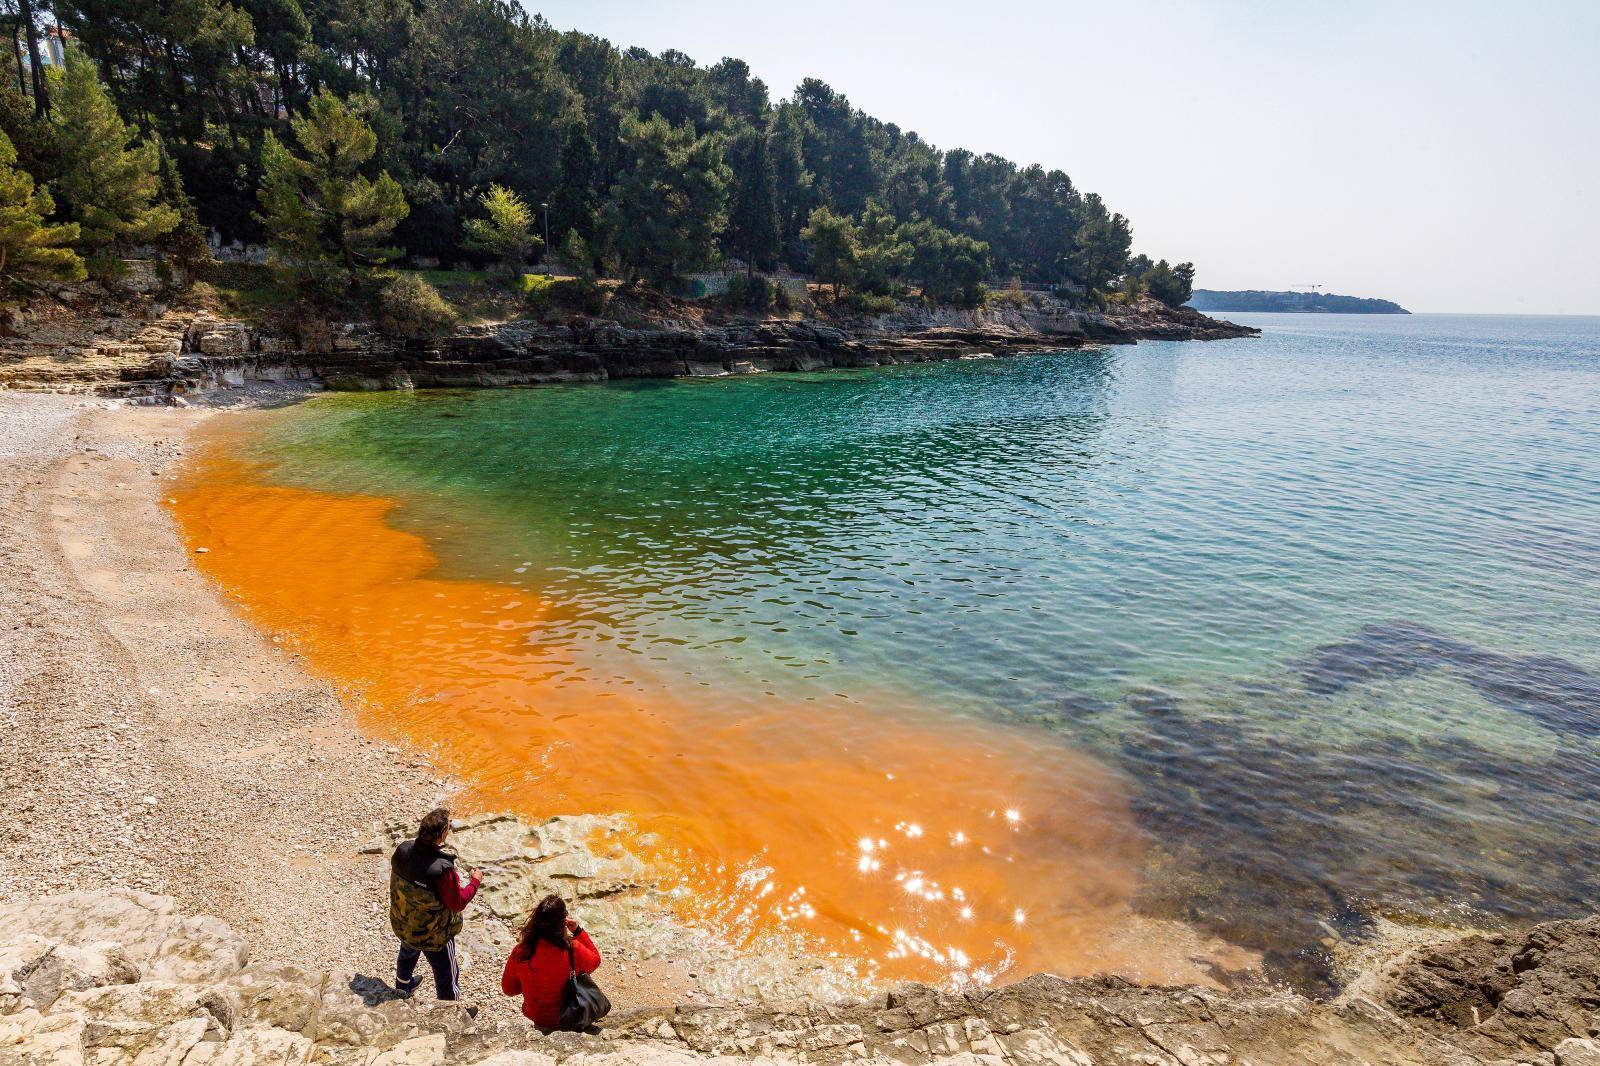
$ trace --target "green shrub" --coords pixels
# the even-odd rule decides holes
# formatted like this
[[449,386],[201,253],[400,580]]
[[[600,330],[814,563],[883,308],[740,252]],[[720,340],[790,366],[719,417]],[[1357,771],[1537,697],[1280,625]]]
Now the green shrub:
[[387,335],[398,339],[419,340],[435,336],[449,329],[458,319],[457,312],[426,279],[411,273],[397,273],[383,281],[376,295],[376,325]]
[[557,304],[567,310],[590,315],[599,315],[604,311],[607,301],[607,291],[591,277],[577,277],[560,280],[553,288],[552,294]]
[[746,300],[747,305],[753,309],[763,311],[767,310],[773,302],[773,285],[765,276],[755,275],[750,280]]
[[988,286],[980,282],[957,290],[946,298],[946,302],[958,308],[971,309],[983,306],[990,293]]
[[557,311],[598,315],[604,310],[607,300],[606,290],[590,277],[558,278],[548,275],[523,274],[519,282],[527,313],[537,317]]
[[864,314],[887,314],[895,311],[896,301],[893,296],[859,292],[850,292],[842,300],[850,310]]
[[569,230],[560,248],[560,259],[566,267],[581,278],[590,279],[594,277],[594,258],[588,244],[576,230]]
[[764,311],[771,307],[774,301],[774,285],[763,275],[736,275],[731,280],[722,301],[730,308]]
[[121,256],[115,249],[109,248],[92,249],[84,258],[88,275],[96,280],[114,284],[121,281],[128,274],[128,268]]
[[788,312],[794,308],[795,300],[787,287],[779,284],[772,284],[772,309],[781,312]]
[[1031,301],[1027,293],[1023,290],[1019,279],[1013,278],[1006,289],[997,291],[984,289],[982,300],[983,306],[996,307],[1008,307],[1019,309],[1029,306]]

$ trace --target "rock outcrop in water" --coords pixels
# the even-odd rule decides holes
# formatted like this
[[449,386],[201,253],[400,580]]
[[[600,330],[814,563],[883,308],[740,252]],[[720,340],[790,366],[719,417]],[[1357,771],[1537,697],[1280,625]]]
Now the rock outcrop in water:
[[1348,641],[1318,647],[1303,668],[1308,690],[1320,694],[1333,694],[1359,683],[1398,677],[1449,667],[1489,702],[1530,718],[1555,731],[1585,738],[1600,736],[1600,678],[1575,663],[1549,655],[1509,655],[1476,646],[1413,621],[1396,621],[1365,626]]
[[1553,1054],[1559,1063],[1600,1064],[1600,1049],[1593,1040],[1600,1018],[1600,916],[1581,920],[1544,923],[1521,935],[1473,936],[1416,952],[1398,970],[1384,997],[1386,1004],[1401,1015],[1487,1059],[1514,1058],[1539,1061],[1530,1051]]
[[[1145,988],[1114,978],[1068,980],[1040,974],[1004,988],[949,993],[914,984],[868,998],[806,997],[786,1006],[688,1004],[670,1010],[618,1011],[597,1034],[541,1036],[523,1022],[491,1017],[469,1005],[404,1000],[371,976],[251,963],[249,945],[216,919],[183,915],[166,897],[114,890],[72,893],[0,904],[0,1066],[303,1066],[308,1063],[421,1066],[461,1063],[532,1066],[556,1063],[833,1062],[1191,1066],[1198,1063],[1327,1064],[1358,1062],[1409,1064],[1541,1063],[1545,1066],[1585,1066],[1600,1060],[1600,918],[1541,925],[1520,936],[1470,937],[1417,949],[1357,983],[1361,990],[1327,1003],[1264,987],[1221,992],[1194,988]],[[498,864],[474,936],[496,954],[507,944],[504,924],[537,888],[559,887],[608,922],[647,920],[653,903],[628,855],[582,843],[612,826],[606,819],[560,819],[531,829],[500,815],[464,825],[461,840]]]
[[[1600,819],[1593,739],[1600,728],[1600,675],[1566,658],[1494,647],[1404,618],[1375,620],[1285,663],[1283,672],[1178,692],[1139,685],[1113,701],[1065,689],[1053,707],[1035,707],[1016,717],[1111,753],[1132,781],[1132,809],[1152,848],[1146,862],[1162,875],[1145,879],[1137,901],[1142,914],[1173,918],[1262,955],[1268,977],[1318,995],[1335,995],[1340,985],[1341,951],[1372,933],[1374,913],[1429,922],[1450,914],[1498,915],[1508,921],[1580,916],[1592,910],[1600,888],[1600,853],[1591,844]],[[1413,709],[1402,724],[1362,718],[1395,681],[1407,682]],[[1466,719],[1448,702],[1463,690],[1483,700],[1482,718]]]

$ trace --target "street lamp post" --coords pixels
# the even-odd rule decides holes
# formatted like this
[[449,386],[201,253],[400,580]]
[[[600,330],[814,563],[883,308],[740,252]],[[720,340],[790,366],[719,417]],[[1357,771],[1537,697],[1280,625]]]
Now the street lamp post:
[[549,228],[548,211],[549,206],[548,202],[541,202],[541,208],[543,209],[544,227],[544,253],[543,258],[548,260],[550,256]]

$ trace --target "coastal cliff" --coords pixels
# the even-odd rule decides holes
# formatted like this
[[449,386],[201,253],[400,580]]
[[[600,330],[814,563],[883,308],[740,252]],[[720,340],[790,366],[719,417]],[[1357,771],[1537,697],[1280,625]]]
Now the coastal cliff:
[[976,310],[930,309],[906,304],[886,315],[765,319],[661,314],[624,320],[576,316],[559,323],[519,320],[472,326],[424,341],[396,341],[364,323],[334,324],[309,337],[281,328],[151,303],[68,315],[48,309],[0,343],[0,388],[160,398],[256,380],[305,380],[344,390],[445,387],[481,387],[638,378],[707,377],[730,374],[891,365],[971,356],[1154,340],[1210,340],[1252,336],[1260,331],[1146,300],[1106,312],[1085,311],[1055,300]]

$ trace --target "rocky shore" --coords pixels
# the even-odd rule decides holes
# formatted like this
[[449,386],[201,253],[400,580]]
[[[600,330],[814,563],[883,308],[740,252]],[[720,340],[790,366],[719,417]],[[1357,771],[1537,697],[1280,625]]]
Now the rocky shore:
[[1023,306],[969,310],[907,308],[876,317],[761,319],[656,316],[628,321],[575,317],[559,324],[522,320],[469,327],[429,341],[399,342],[358,323],[334,325],[310,339],[205,312],[178,310],[150,303],[74,316],[47,313],[0,343],[0,387],[159,399],[256,381],[305,381],[345,390],[500,386],[642,378],[698,377],[884,365],[1144,340],[1206,340],[1251,336],[1259,331],[1150,301],[1104,313],[1080,310],[1060,301],[1042,300]]
[[[1041,974],[1009,986],[952,994],[913,984],[878,995],[777,1009],[706,1005],[619,1011],[594,1033],[542,1036],[519,1018],[492,1017],[473,1004],[405,1000],[373,977],[323,964],[289,965],[253,961],[251,945],[216,918],[185,915],[170,898],[127,890],[38,897],[0,904],[0,1064],[20,1066],[303,1066],[308,1063],[402,1066],[730,1062],[1029,1064],[1180,1066],[1235,1063],[1329,1066],[1346,1063],[1583,1066],[1600,1062],[1596,977],[1600,972],[1600,918],[1540,925],[1520,936],[1468,937],[1412,951],[1371,977],[1364,992],[1321,1004],[1287,992],[1137,987],[1116,979],[1065,980]],[[525,867],[519,893],[542,881],[582,896],[589,878],[537,871],[560,866],[560,857],[541,854],[540,828],[520,827]]]

